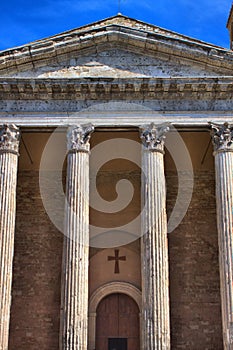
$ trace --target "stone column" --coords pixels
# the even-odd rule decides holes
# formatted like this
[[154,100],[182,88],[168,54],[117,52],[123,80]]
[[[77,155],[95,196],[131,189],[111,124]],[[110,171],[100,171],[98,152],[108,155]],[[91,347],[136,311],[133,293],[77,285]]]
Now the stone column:
[[232,267],[233,263],[233,229],[232,224],[233,196],[233,127],[227,123],[220,125],[211,123],[211,131],[214,148],[215,164],[216,186],[217,219],[218,229],[219,253],[220,277],[221,299],[223,334],[224,349],[227,350],[233,349],[233,271]]
[[15,222],[16,208],[16,194],[17,172],[18,160],[19,140],[20,136],[19,129],[14,125],[5,125],[0,128],[0,350],[8,350],[8,344],[10,318],[11,295],[12,277],[12,267],[13,263],[14,241]]
[[94,129],[92,125],[81,125],[83,126],[71,127],[68,131],[67,183],[66,188],[67,203],[66,201],[65,224],[65,232],[63,251],[62,300],[60,343],[60,349],[65,350],[87,350],[88,311],[88,276],[89,242],[89,154],[90,146],[89,142],[90,136]]
[[164,168],[164,146],[165,134],[169,129],[167,125],[157,126],[152,124],[141,128],[141,138],[144,146],[143,149],[142,166],[144,174],[143,177],[142,195],[144,208],[142,220],[142,233],[144,234],[142,238],[142,338],[143,350],[170,350],[170,332],[169,309],[169,291],[168,258],[167,226],[166,207],[166,194]]

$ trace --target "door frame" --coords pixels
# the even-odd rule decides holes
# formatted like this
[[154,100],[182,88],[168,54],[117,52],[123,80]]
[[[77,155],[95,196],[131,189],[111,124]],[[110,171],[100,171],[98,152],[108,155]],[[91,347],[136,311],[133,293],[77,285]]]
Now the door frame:
[[111,282],[106,284],[105,284],[94,291],[89,300],[89,304],[88,327],[88,350],[95,350],[96,334],[96,311],[99,304],[103,298],[111,294],[119,293],[120,294],[126,294],[134,300],[138,306],[139,310],[140,330],[139,335],[140,333],[140,343],[141,341],[141,315],[142,295],[140,289],[129,283],[125,282]]

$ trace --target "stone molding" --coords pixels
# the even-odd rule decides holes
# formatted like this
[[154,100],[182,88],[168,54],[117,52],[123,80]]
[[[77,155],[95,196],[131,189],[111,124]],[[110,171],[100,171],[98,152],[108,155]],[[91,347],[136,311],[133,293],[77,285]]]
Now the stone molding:
[[153,122],[158,125],[167,122],[172,125],[180,131],[189,129],[200,130],[204,128],[207,132],[209,129],[209,123],[211,122],[224,124],[225,120],[233,121],[233,114],[232,109],[219,111],[207,110],[194,111],[196,110],[186,111],[179,110],[175,111],[159,111],[146,108],[141,104],[122,101],[115,106],[111,102],[99,104],[99,109],[95,103],[88,108],[83,108],[79,106],[74,110],[64,110],[58,111],[38,109],[38,103],[30,104],[32,107],[30,111],[17,111],[0,112],[0,124],[8,123],[17,125],[23,128],[28,126],[34,130],[43,127],[49,128],[52,133],[55,127],[61,127],[65,130],[67,126],[73,126],[85,124],[88,121],[97,127],[112,128],[119,126],[122,128],[138,128],[141,124],[146,125]]
[[183,99],[189,98],[202,100],[219,99],[228,99],[232,97],[233,91],[233,87],[232,78],[228,77],[218,78],[189,78],[179,77],[181,78],[132,78],[128,79],[106,78],[85,78],[85,80],[80,78],[73,78],[69,79],[63,78],[50,79],[36,78],[31,79],[25,78],[0,78],[0,98],[8,100],[51,100],[55,99],[68,100],[98,99],[99,100],[136,100],[140,99],[147,100],[173,99],[177,100],[178,98]]
[[18,127],[13,124],[6,124],[1,127],[0,128],[0,153],[5,153],[5,152],[17,154],[18,156],[20,137],[20,132]]
[[142,50],[146,53],[151,54],[159,52],[166,55],[175,55],[181,58],[218,68],[227,71],[231,72],[233,63],[232,58],[232,51],[225,49],[168,31],[163,33],[158,30],[153,32],[145,22],[141,28],[137,26],[133,28],[128,23],[123,24],[113,23],[104,23],[98,27],[94,28],[90,26],[85,29],[80,28],[22,46],[3,51],[0,55],[0,70],[4,72],[15,71],[19,71],[21,66],[24,70],[33,68],[35,65],[40,66],[42,61],[45,63],[52,59],[72,53],[73,51],[87,54],[91,51],[96,51],[112,44],[128,48],[132,47],[135,50]]
[[166,134],[169,130],[169,128],[168,124],[161,125],[157,125],[153,123],[149,124],[151,125],[144,126],[140,128],[141,133],[141,137],[143,145],[149,150],[151,151],[155,151],[160,152],[164,154],[164,144],[166,136]]
[[83,125],[75,126],[69,128],[67,134],[67,147],[69,152],[89,152],[90,150],[90,146],[89,142],[91,134],[94,130],[94,126],[91,124],[87,124]]
[[233,152],[233,125],[232,125],[227,122],[223,124],[210,123],[212,140],[215,152]]
[[96,310],[98,305],[102,299],[108,295],[115,293],[120,293],[125,294],[131,297],[137,304],[139,308],[139,309],[141,313],[141,291],[133,285],[129,283],[125,282],[110,282],[100,287],[95,291],[93,293],[90,298],[89,303],[89,313],[96,313]]

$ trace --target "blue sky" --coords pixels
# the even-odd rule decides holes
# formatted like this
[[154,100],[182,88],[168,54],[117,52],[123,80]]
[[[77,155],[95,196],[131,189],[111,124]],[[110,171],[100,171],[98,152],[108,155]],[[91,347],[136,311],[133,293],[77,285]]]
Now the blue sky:
[[[96,21],[117,14],[118,10],[118,0],[39,0],[8,0],[6,1],[2,0],[0,4],[0,50],[24,44],[39,39],[46,37]],[[232,0],[148,0],[121,0],[121,11],[124,15],[144,21],[196,38],[224,47],[229,47],[229,43],[228,32],[226,28],[226,23],[231,6]]]

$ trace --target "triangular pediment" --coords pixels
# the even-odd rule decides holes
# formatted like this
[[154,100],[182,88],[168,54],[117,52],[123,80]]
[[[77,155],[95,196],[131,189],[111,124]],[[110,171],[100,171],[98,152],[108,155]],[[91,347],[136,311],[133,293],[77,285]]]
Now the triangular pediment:
[[141,54],[119,48],[111,48],[101,52],[97,52],[86,55],[74,55],[62,62],[53,62],[44,66],[36,67],[32,70],[24,71],[17,73],[13,73],[12,76],[22,78],[67,78],[65,79],[74,78],[138,78],[161,77],[209,76],[215,76],[220,73],[218,71],[199,64],[188,61],[178,61],[174,58],[167,59],[158,55],[155,57]]
[[14,77],[57,78],[129,78],[203,76],[232,75],[233,61],[233,55],[231,51],[194,39],[142,22],[119,15],[114,17],[101,21],[45,39],[34,42],[24,46],[0,52],[0,76]]

